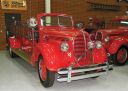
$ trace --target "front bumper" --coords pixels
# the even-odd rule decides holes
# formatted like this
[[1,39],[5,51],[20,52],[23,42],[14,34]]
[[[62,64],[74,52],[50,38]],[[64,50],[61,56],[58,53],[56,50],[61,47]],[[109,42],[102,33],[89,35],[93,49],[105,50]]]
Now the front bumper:
[[99,77],[97,76],[108,74],[106,73],[110,70],[108,69],[112,69],[114,67],[111,65],[109,65],[108,61],[107,63],[98,65],[88,66],[89,67],[75,68],[69,67],[66,69],[60,69],[58,72],[58,76],[57,81],[62,82],[66,81],[69,82],[73,81],[74,80],[78,80],[88,78],[95,77]]

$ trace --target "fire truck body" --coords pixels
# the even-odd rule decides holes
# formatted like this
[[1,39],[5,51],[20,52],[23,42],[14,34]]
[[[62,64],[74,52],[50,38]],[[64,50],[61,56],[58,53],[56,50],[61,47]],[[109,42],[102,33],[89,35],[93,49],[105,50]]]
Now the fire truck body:
[[105,49],[102,47],[102,43],[99,41],[91,41],[90,38],[89,34],[81,30],[75,29],[73,25],[73,21],[72,17],[65,14],[56,14],[58,13],[53,14],[49,14],[41,13],[43,14],[38,14],[37,18],[38,22],[32,18],[29,23],[29,27],[27,28],[26,24],[16,23],[18,24],[13,24],[12,30],[12,34],[9,38],[9,52],[11,56],[11,57],[15,57],[15,55],[17,55],[27,61],[33,66],[37,65],[39,77],[41,82],[45,87],[49,87],[53,85],[55,77],[55,73],[59,74],[57,80],[61,82],[63,81],[72,82],[70,81],[75,80],[82,79],[92,77],[97,77],[101,75],[106,73],[108,71],[109,67],[108,61]]

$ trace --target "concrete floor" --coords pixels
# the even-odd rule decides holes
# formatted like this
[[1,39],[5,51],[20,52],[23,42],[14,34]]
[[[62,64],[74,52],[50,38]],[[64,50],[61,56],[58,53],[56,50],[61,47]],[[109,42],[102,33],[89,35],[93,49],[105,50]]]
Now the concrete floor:
[[7,51],[4,51],[0,52],[0,91],[127,91],[128,89],[128,64],[122,67],[115,67],[114,70],[107,75],[106,76],[102,76],[96,79],[91,79],[93,78],[76,81],[71,82],[73,83],[69,83],[63,82],[65,83],[60,83],[56,81],[55,82],[54,86],[50,88],[45,88],[41,85],[39,80],[38,78],[37,71],[33,68],[26,62],[19,58],[11,59]]

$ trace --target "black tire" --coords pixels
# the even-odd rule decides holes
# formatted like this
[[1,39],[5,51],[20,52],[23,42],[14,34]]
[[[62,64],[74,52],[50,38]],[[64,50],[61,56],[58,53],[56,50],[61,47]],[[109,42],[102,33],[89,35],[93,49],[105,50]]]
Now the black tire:
[[17,55],[13,52],[11,47],[9,45],[9,54],[11,58],[15,58]]
[[[113,55],[113,63],[116,65],[121,66],[125,65],[128,60],[128,49],[126,47],[122,46],[123,47],[120,47],[116,54]],[[122,51],[120,50],[125,50],[126,52],[125,60],[121,62],[122,61],[118,60],[118,57],[119,53],[118,55],[119,51]],[[120,55],[123,57],[125,55]]]
[[[43,81],[41,75],[40,70],[40,66],[39,66],[41,61],[43,61],[43,57],[41,56],[38,61],[38,66],[37,64],[38,69],[38,73],[41,84],[46,88],[53,86],[55,77],[55,73],[50,71],[46,68],[46,79],[44,80]],[[42,74],[43,74],[43,73],[42,72]]]

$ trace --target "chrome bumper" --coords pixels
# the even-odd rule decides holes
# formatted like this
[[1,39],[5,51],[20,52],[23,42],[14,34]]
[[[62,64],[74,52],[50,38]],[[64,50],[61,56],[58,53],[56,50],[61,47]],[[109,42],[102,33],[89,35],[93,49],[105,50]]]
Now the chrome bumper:
[[113,66],[108,64],[109,63],[104,63],[106,64],[92,66],[79,68],[75,68],[69,67],[66,69],[60,69],[58,72],[58,76],[57,81],[62,82],[66,81],[69,82],[73,81],[74,80],[78,80],[87,78],[96,77],[98,76],[107,74],[108,70],[113,68]]

